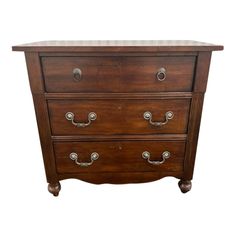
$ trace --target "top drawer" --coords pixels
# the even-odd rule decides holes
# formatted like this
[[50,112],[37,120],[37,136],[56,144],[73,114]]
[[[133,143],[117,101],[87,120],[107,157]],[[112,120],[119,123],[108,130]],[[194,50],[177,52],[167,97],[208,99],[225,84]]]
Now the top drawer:
[[46,90],[48,92],[124,92],[164,92],[170,91],[182,92],[191,91],[192,88],[195,64],[195,56],[176,56],[144,57],[93,57],[55,57],[43,57],[41,58]]

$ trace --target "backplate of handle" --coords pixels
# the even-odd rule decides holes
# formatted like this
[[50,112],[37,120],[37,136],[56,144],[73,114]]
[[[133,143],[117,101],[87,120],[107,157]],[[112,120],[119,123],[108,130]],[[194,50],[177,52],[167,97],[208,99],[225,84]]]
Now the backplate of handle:
[[71,121],[71,123],[77,127],[86,127],[90,125],[92,121],[96,120],[97,116],[95,112],[90,112],[88,115],[88,122],[76,122],[74,119],[75,116],[73,112],[68,112],[65,114],[65,118],[69,121]]
[[160,68],[156,74],[156,78],[160,81],[164,81],[166,78],[166,69],[164,68]]
[[166,160],[166,159],[170,158],[171,154],[169,151],[164,151],[162,154],[162,160],[160,161],[152,161],[150,160],[151,156],[150,152],[146,151],[145,150],[142,154],[142,158],[148,161],[148,163],[154,165],[158,165],[163,164]]
[[143,116],[145,120],[148,120],[151,125],[156,126],[162,126],[167,124],[169,120],[173,119],[174,115],[175,114],[171,111],[167,111],[165,114],[165,120],[163,121],[152,121],[152,113],[148,111],[147,111],[145,112],[144,112]]
[[74,68],[73,71],[73,76],[75,81],[80,81],[82,78],[82,73],[81,69],[77,68]]
[[90,162],[80,162],[78,159],[79,157],[77,153],[73,152],[71,154],[70,152],[69,158],[74,161],[75,161],[76,164],[82,167],[87,167],[93,164],[93,162],[97,160],[99,158],[99,154],[96,152],[91,153],[90,158]]

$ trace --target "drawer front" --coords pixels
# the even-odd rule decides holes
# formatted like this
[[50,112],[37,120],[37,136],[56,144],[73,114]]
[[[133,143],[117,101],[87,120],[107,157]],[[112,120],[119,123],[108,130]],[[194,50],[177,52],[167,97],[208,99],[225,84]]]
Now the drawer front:
[[135,172],[142,171],[179,172],[183,172],[183,163],[185,148],[185,141],[123,141],[119,142],[113,141],[107,142],[58,142],[54,143],[54,147],[56,159],[57,172],[61,174],[66,173],[75,173],[98,172]]
[[188,56],[182,57],[180,56],[172,57],[42,57],[42,64],[45,81],[46,91],[49,92],[146,92],[169,91],[191,91],[192,89],[195,60],[195,56]]
[[[187,132],[188,117],[189,113],[190,99],[181,99],[177,100],[169,99],[164,100],[159,99],[153,100],[78,100],[49,100],[48,103],[52,134],[55,135],[93,135],[100,134],[104,135],[115,134],[153,134],[172,133],[179,134]],[[97,116],[92,118],[91,113]]]

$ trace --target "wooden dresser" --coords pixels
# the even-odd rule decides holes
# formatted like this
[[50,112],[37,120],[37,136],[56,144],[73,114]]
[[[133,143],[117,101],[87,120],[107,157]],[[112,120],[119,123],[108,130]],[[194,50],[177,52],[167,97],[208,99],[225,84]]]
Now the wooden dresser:
[[211,56],[211,52],[215,50],[222,50],[223,46],[191,41],[47,41],[13,46],[13,51],[24,51],[26,59],[31,90],[33,97],[48,185],[48,189],[54,196],[58,195],[61,187],[59,181],[64,179],[75,178],[95,184],[106,183],[120,184],[125,183],[139,183],[157,180],[166,176],[172,176],[180,179],[179,186],[184,193],[190,190],[193,173],[202,108],[207,82]]

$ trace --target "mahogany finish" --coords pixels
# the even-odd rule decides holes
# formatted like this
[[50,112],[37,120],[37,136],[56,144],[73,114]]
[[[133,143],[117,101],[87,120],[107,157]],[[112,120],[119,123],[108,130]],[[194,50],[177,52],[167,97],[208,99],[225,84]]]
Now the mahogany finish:
[[[118,134],[155,134],[168,133],[179,134],[187,132],[188,116],[189,115],[190,99],[172,99],[160,100],[162,99],[154,100],[109,100],[111,99],[95,101],[97,100],[78,99],[76,100],[48,100],[48,106],[52,132],[53,135],[79,135],[83,134],[88,135],[96,135],[101,134],[105,135]],[[68,112],[73,112],[75,115],[75,120],[78,122],[86,122],[89,112],[95,112],[97,115],[97,119],[91,122],[90,126],[83,128],[79,128],[73,125],[70,121],[66,120],[65,115]],[[171,110],[174,114],[173,119],[169,120],[167,124],[159,127],[152,126],[148,121],[144,119],[143,115],[145,111],[150,111],[152,113],[154,121],[161,121],[165,120],[165,113]]]
[[174,177],[180,179],[183,173],[179,172],[170,172],[164,171],[166,172],[159,172],[153,171],[151,172],[103,172],[95,173],[97,172],[87,173],[82,173],[58,174],[58,179],[61,180],[72,178],[80,179],[80,180],[95,184],[99,184],[108,183],[117,184],[138,183],[142,183],[154,181],[161,179],[161,178],[169,176]]
[[[101,58],[97,57],[52,57],[42,57],[42,66],[45,79],[46,92],[129,92],[139,92],[178,91],[191,91],[192,89],[193,77],[196,57],[192,56],[152,57],[105,57]],[[162,81],[159,81],[156,76],[158,70],[163,67],[166,69],[166,79]],[[82,71],[81,80],[77,81],[74,79],[73,72],[73,68],[78,68]]]
[[206,43],[202,42],[187,40],[99,40],[95,41],[89,40],[81,40],[79,41],[45,41],[37,42],[15,46],[13,46],[13,50],[17,51],[34,52],[51,52],[55,53],[60,52],[98,52],[102,53],[109,52],[115,53],[120,52],[135,52],[133,53],[142,52],[197,52],[208,51],[223,50],[223,46]]
[[[99,142],[95,141],[85,142],[55,142],[54,147],[56,159],[57,170],[59,174],[68,173],[77,173],[110,172],[146,172],[150,171],[161,172],[177,172],[182,173],[183,169],[183,161],[185,149],[185,141],[150,141],[140,140],[138,141],[115,141]],[[86,162],[90,162],[90,155],[93,151],[99,153],[99,158],[89,167],[81,167],[77,165],[69,158],[68,158],[71,152],[77,153],[79,157],[79,161]],[[167,150],[171,153],[170,158],[166,160],[163,164],[155,166],[149,164],[146,160],[142,158],[142,154],[145,150],[151,153],[151,160],[162,161],[162,153]]]
[[[46,41],[12,47],[16,51],[25,51],[26,60],[37,120],[49,192],[57,196],[61,188],[60,180],[71,178],[75,178],[95,184],[106,183],[139,183],[157,180],[167,176],[172,176],[180,179],[179,184],[180,189],[184,194],[191,189],[191,181],[193,174],[202,109],[207,82],[212,50],[222,50],[223,46],[215,45],[193,41]],[[67,112],[74,112],[74,122],[87,123],[86,127],[78,127],[65,117]],[[95,112],[97,117],[88,124],[88,116],[89,112]],[[153,123],[143,117],[146,111],[151,112]],[[166,114],[169,110],[175,115],[167,121]],[[152,125],[158,121],[163,125]]]
[[190,180],[180,180],[178,183],[180,189],[182,193],[185,193],[191,190],[192,184]]

